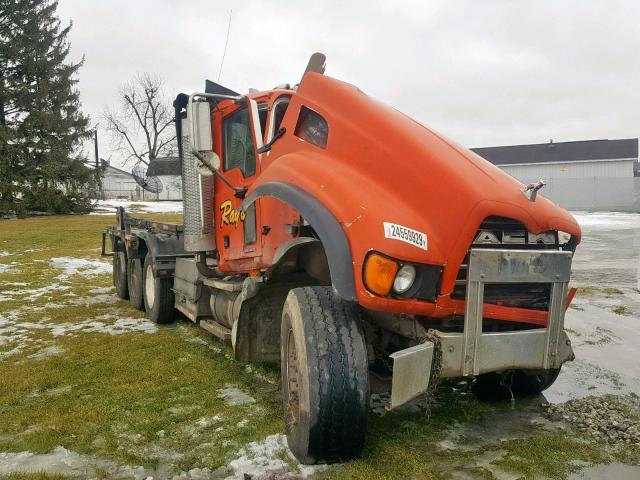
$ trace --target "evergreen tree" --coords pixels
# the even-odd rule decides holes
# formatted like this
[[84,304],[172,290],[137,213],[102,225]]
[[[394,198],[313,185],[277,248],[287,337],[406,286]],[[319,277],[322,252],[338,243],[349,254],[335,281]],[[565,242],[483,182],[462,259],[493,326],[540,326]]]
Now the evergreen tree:
[[66,61],[69,51],[67,38],[71,25],[62,29],[56,11],[58,2],[54,0],[0,0],[0,212],[34,210],[61,213],[88,211],[91,201],[86,192],[97,185],[98,173],[85,165],[86,158],[78,151],[82,141],[92,134],[87,128],[89,119],[81,113],[76,75],[83,61],[76,64]]

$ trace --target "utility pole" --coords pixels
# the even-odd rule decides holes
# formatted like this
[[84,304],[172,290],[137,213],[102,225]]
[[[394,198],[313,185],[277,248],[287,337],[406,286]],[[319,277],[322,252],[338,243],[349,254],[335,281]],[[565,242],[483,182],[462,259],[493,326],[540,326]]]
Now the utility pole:
[[97,126],[94,132],[94,143],[95,163],[95,169],[99,169],[100,165],[99,160],[98,137],[98,133]]

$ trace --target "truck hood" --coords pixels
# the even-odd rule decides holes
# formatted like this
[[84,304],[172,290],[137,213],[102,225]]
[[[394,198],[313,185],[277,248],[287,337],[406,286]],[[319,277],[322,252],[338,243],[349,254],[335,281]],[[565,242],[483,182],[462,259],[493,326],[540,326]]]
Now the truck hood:
[[488,216],[502,216],[522,222],[530,232],[535,233],[551,230],[560,230],[576,236],[579,242],[581,234],[579,226],[571,214],[544,197],[543,191],[533,203],[522,194],[523,184],[481,157],[449,140],[393,108],[371,98],[354,86],[316,73],[310,73],[305,76],[296,96],[301,103],[318,111],[328,122],[329,132],[326,154],[332,157],[332,173],[351,180],[351,190],[358,192],[356,205],[346,209],[344,221],[348,222],[362,212],[363,206],[370,218],[375,210],[368,207],[381,208],[379,199],[383,198],[387,208],[382,207],[380,218],[418,230],[422,228],[428,230],[430,243],[439,256],[447,257],[446,252],[463,244],[467,248],[480,223]]

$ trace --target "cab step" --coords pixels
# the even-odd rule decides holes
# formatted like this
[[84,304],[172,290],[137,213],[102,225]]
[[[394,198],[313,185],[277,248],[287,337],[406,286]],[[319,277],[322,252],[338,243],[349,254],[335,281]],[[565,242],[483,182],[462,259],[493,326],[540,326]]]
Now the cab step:
[[232,332],[229,328],[211,319],[206,319],[199,322],[200,327],[219,338],[223,341],[231,341]]

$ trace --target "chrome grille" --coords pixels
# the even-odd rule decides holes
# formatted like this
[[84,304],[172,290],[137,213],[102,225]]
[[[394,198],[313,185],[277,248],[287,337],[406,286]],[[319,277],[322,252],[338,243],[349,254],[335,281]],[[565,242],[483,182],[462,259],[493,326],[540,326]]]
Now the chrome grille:
[[[470,247],[476,249],[488,248],[493,249],[515,249],[522,250],[537,249],[548,249],[555,250],[559,249],[558,237],[557,232],[548,232],[538,235],[528,232],[525,226],[519,221],[503,217],[492,216],[487,218],[480,226],[474,236],[474,240]],[[485,289],[485,303],[541,310],[548,309],[550,294],[550,286],[545,284],[486,284]],[[458,272],[451,298],[458,299],[465,299],[466,293],[469,252],[467,252]]]

